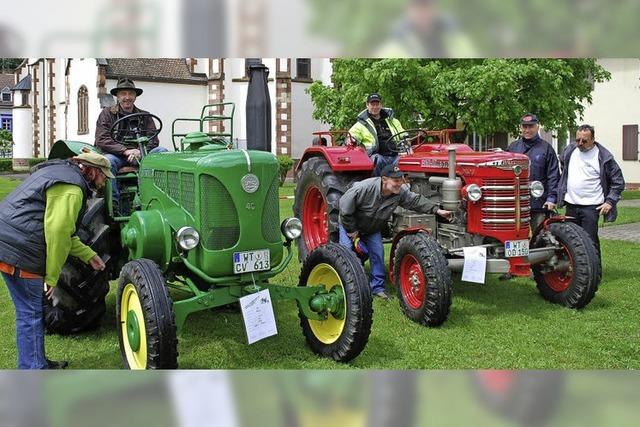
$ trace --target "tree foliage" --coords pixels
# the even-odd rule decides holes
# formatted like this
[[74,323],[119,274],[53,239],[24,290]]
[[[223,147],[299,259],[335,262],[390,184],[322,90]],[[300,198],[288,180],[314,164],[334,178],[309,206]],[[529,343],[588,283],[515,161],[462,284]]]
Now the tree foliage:
[[[543,0],[512,1],[496,0],[470,1],[466,0],[432,0],[432,13],[438,21],[447,23],[444,30],[459,33],[471,40],[477,56],[523,57],[528,56],[568,56],[637,57],[637,44],[628,41],[638,39],[640,32],[638,17],[640,13],[640,2],[629,0],[620,0],[605,2],[594,0],[569,0],[565,1]],[[342,55],[359,56],[375,56],[381,44],[394,38],[400,29],[408,30],[406,22],[411,9],[407,7],[410,0],[305,0],[311,12],[308,33],[330,41],[341,49]],[[461,54],[455,51],[444,52],[444,56],[455,57]],[[422,56],[420,52],[409,51],[406,56]]]
[[315,107],[313,117],[338,129],[350,128],[358,113],[364,109],[367,93],[380,92],[386,106],[392,108],[405,127],[423,127],[433,129],[453,127],[460,121],[468,131],[484,135],[500,132],[516,133],[520,117],[526,112],[536,113],[547,130],[566,130],[575,125],[576,116],[581,117],[586,105],[592,101],[593,82],[600,82],[610,79],[610,74],[593,59],[482,59],[462,60],[402,59],[336,59],[333,64],[332,87],[315,81],[308,89]]
[[0,72],[6,73],[10,73],[14,71],[18,66],[20,66],[23,61],[23,58],[0,58]]

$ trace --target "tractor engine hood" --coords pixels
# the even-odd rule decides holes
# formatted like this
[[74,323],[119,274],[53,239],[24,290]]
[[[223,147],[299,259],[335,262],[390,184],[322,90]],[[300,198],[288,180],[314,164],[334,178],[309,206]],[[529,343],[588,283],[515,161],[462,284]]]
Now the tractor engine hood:
[[[259,151],[233,150],[206,152],[200,151],[190,152],[151,154],[144,158],[140,173],[142,206],[146,209],[157,209],[164,212],[172,229],[176,230],[185,225],[194,226],[200,236],[200,245],[188,253],[188,260],[212,278],[233,274],[233,253],[267,249],[271,252],[271,260],[275,265],[281,260],[283,251],[279,220],[278,190],[279,186],[278,161],[272,153]],[[182,211],[184,215],[170,215],[173,210]]]
[[404,172],[421,172],[431,174],[442,175],[447,174],[449,165],[447,147],[456,147],[456,176],[472,176],[476,174],[478,170],[485,168],[494,168],[511,171],[528,170],[529,166],[529,160],[527,156],[523,154],[499,151],[483,152],[477,152],[472,150],[469,146],[461,144],[442,145],[438,144],[433,148],[399,158],[399,167]]

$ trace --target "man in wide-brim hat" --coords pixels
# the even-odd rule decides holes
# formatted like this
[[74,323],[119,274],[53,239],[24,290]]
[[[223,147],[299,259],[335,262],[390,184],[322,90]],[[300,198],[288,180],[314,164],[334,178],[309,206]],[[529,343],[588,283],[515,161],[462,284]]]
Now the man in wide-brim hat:
[[84,152],[68,160],[51,160],[40,164],[32,174],[23,181],[21,185],[0,202],[0,272],[14,303],[16,314],[16,338],[19,369],[58,369],[67,367],[67,361],[52,361],[45,357],[43,290],[47,287],[45,297],[50,299],[62,273],[63,266],[70,255],[89,265],[95,270],[104,270],[106,266],[100,256],[75,235],[93,191],[103,187],[107,178],[112,178],[109,161],[103,156],[94,152]]
[[[119,119],[134,113],[147,113],[135,106],[136,98],[142,94],[143,90],[135,86],[134,82],[129,78],[124,77],[119,79],[115,88],[111,89],[110,93],[115,96],[117,101],[113,107],[104,107],[97,120],[95,139],[95,144],[105,155],[111,163],[111,169],[114,176],[120,168],[129,165],[136,166],[141,156],[138,146],[128,146],[115,141],[110,133],[111,126]],[[128,123],[125,119],[122,123],[121,129],[126,129],[133,126],[150,131],[157,129],[152,117],[145,117],[141,124],[137,119],[134,123]],[[165,147],[160,147],[158,138],[154,137],[147,145],[148,152],[153,153],[167,151]],[[119,189],[112,179],[112,191],[114,207],[117,211],[119,203]]]

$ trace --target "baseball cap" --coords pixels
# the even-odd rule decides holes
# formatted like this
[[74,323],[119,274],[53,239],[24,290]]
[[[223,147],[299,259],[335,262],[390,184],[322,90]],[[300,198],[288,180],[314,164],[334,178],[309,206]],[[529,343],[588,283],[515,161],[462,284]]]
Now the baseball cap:
[[393,164],[391,164],[384,167],[381,173],[381,176],[385,177],[394,178],[402,178],[404,174],[400,170],[398,166]]
[[367,98],[367,102],[371,102],[376,101],[381,102],[382,100],[380,94],[376,93],[371,93]]
[[531,113],[528,113],[521,117],[521,124],[537,124],[539,123],[539,119],[536,115]]
[[104,156],[92,151],[88,150],[83,150],[83,152],[77,156],[73,157],[76,159],[87,165],[99,168],[107,177],[112,179],[115,178],[111,170],[111,165],[109,160]]

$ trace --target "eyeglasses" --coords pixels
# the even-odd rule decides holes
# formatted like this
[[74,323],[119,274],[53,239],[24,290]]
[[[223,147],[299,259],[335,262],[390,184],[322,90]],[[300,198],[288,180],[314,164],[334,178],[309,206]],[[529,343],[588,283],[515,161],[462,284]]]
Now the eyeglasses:
[[584,138],[576,138],[575,142],[578,143],[585,143],[589,142],[589,140]]

